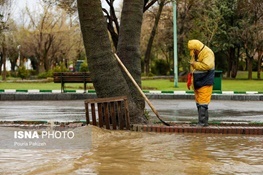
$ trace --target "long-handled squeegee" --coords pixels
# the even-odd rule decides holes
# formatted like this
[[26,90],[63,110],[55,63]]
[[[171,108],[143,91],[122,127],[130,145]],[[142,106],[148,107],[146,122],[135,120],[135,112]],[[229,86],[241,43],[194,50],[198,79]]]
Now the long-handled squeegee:
[[158,113],[152,104],[143,92],[139,86],[130,73],[120,59],[116,53],[114,54],[117,60],[123,69],[131,80],[137,89],[143,97],[149,106],[156,115],[157,117],[164,125],[169,126],[170,126],[170,125],[161,119]]

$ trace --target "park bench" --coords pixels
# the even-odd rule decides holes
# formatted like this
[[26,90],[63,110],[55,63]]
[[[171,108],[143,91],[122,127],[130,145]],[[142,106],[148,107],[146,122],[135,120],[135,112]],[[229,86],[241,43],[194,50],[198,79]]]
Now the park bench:
[[65,88],[64,84],[67,83],[84,83],[84,93],[86,93],[86,84],[88,83],[92,83],[91,77],[89,72],[55,72],[54,74],[53,72],[54,83],[61,83],[61,93],[66,91],[65,90],[64,88]]

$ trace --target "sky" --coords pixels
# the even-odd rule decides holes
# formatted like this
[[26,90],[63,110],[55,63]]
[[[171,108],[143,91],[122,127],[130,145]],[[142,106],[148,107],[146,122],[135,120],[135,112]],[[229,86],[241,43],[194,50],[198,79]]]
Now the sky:
[[[27,6],[33,11],[39,11],[38,7],[37,9],[39,3],[40,3],[41,0],[14,0],[13,9],[14,7],[14,12],[13,14],[16,21],[20,21],[18,20],[20,19],[23,12],[23,11],[26,7]],[[114,2],[114,6],[115,4],[116,8],[118,8],[120,7],[122,2],[124,1],[122,0],[115,0]],[[101,0],[102,4],[102,7],[107,8],[108,8],[108,6],[106,2],[104,1],[106,0]],[[119,11],[121,10],[116,10]]]
[[[15,0],[14,3],[15,1],[14,5],[15,5],[17,9],[22,9],[26,7],[26,5],[28,5],[30,9],[31,7],[32,9],[37,6],[37,4],[41,1],[39,0]],[[116,7],[119,7],[123,0],[115,0],[114,3],[115,6],[116,4]],[[107,2],[106,4],[105,0],[101,0],[102,4],[103,7],[107,7]]]
[[13,15],[15,20],[19,22],[20,19],[23,13],[23,9],[24,11],[27,5],[29,7],[29,9],[34,10],[36,10],[37,5],[39,2],[39,0],[14,0],[14,4],[13,5],[14,11]]

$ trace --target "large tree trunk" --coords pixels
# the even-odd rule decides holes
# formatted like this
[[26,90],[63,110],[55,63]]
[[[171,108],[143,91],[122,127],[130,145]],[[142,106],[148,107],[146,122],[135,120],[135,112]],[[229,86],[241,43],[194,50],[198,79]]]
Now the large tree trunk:
[[[121,18],[121,22],[117,52],[120,58],[131,74],[139,86],[141,87],[141,61],[140,42],[141,28],[142,24],[144,0],[124,0]],[[145,102],[143,98],[132,82],[127,75],[123,72],[131,94],[133,99],[137,103],[132,110],[140,116],[142,116],[144,112],[145,106]]]
[[[88,60],[88,64],[91,75],[96,92],[98,97],[100,98],[118,96],[126,95],[128,97],[131,122],[134,123],[138,123],[142,122],[144,118],[140,110],[137,109],[137,102],[133,96],[137,94],[132,94],[127,83],[124,77],[120,67],[112,51],[109,36],[107,30],[106,20],[103,15],[100,1],[94,1],[78,0],[78,8],[79,16],[85,49]],[[133,58],[132,56],[138,57],[136,51],[136,54],[128,55],[130,54],[124,56],[128,58]],[[128,41],[126,41],[126,46],[133,37],[130,36]],[[132,64],[127,65],[134,65],[135,68],[136,66],[132,59]],[[130,73],[133,74],[134,70]],[[127,50],[128,53],[131,50]],[[138,81],[138,75],[137,78]]]

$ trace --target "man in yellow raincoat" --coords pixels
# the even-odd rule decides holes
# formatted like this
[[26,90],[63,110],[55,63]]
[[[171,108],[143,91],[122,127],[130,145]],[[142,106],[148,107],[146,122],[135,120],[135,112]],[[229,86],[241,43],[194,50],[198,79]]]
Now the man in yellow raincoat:
[[213,87],[214,77],[215,61],[215,57],[213,51],[208,47],[198,40],[189,40],[188,43],[188,48],[190,51],[191,60],[190,61],[190,70],[191,72],[188,77],[189,78],[187,84],[189,90],[191,85],[193,85],[193,86],[195,97],[195,99],[198,111],[198,125],[203,126],[208,126],[208,106],[211,100],[211,98]]

